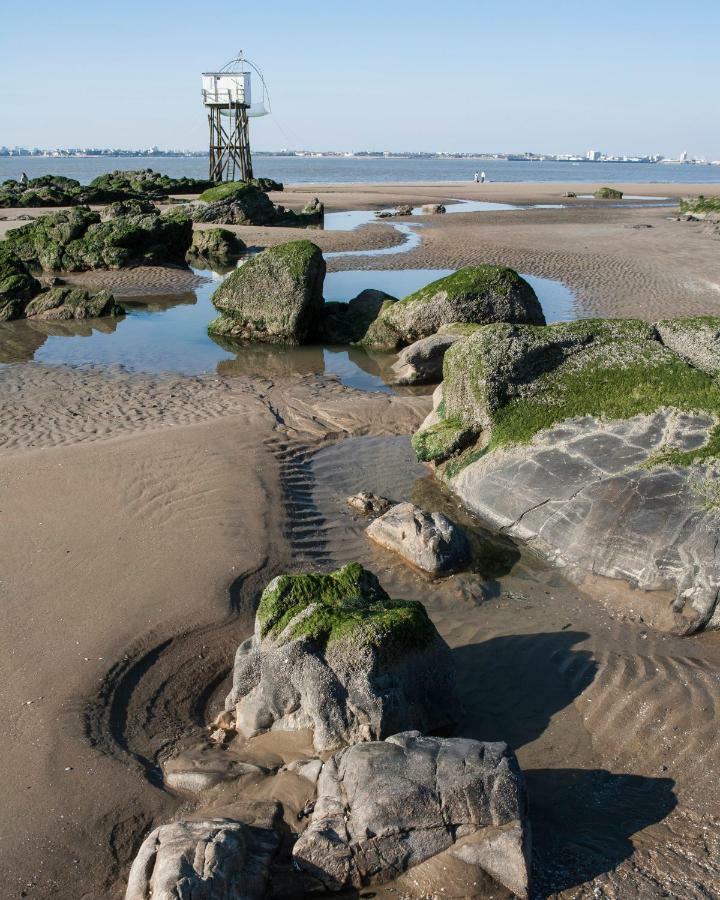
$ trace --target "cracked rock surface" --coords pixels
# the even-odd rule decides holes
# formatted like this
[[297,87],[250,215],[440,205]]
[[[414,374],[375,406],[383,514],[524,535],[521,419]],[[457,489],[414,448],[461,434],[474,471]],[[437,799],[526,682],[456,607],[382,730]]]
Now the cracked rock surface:
[[487,743],[469,739],[425,737],[415,730],[391,736],[385,741],[355,745],[331,757],[323,766],[318,783],[318,797],[310,824],[297,841],[293,853],[296,864],[326,888],[335,891],[386,882],[446,851],[466,864],[490,875],[497,882],[520,897],[528,897],[530,841],[526,819],[527,805],[523,778],[513,752],[503,743]]

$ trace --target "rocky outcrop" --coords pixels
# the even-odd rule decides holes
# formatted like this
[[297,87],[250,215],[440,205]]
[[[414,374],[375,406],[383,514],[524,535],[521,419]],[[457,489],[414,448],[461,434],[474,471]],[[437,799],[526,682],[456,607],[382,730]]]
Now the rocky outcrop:
[[143,842],[130,870],[125,900],[232,900],[261,900],[266,897],[271,866],[279,842],[278,835],[279,809],[275,803],[244,803],[242,821],[226,818],[212,818],[180,821],[161,826],[150,833]]
[[79,181],[61,176],[45,175],[28,181],[24,183],[13,180],[7,180],[0,185],[0,207],[18,208],[71,206],[79,203],[83,188]]
[[396,302],[395,298],[382,291],[367,288],[347,303],[330,301],[324,303],[322,317],[317,327],[316,337],[319,342],[335,344],[346,344],[362,342],[368,330],[386,304],[391,305]]
[[323,285],[325,273],[325,264],[320,248],[308,241],[296,241],[271,248],[251,259],[235,272],[231,273],[213,295],[212,302],[221,315],[210,323],[209,331],[214,334],[251,340],[295,344],[306,342],[317,329],[323,309]]
[[373,574],[352,563],[332,574],[283,575],[274,579],[264,591],[257,611],[254,636],[240,646],[235,659],[232,690],[226,701],[226,710],[234,709],[237,732],[248,737],[270,729],[285,730],[312,729],[314,745],[319,753],[348,744],[381,738],[410,726],[430,730],[449,726],[457,714],[453,667],[449,650],[419,602],[390,599]]
[[146,199],[127,199],[113,202],[104,207],[100,212],[100,221],[106,221],[120,217],[153,214],[159,213],[159,210],[153,201]]
[[433,576],[448,574],[459,569],[469,559],[470,549],[465,533],[440,512],[427,512],[406,501],[394,506],[374,521],[366,530],[368,537],[381,546],[396,553],[416,567]]
[[664,320],[656,323],[655,327],[663,344],[671,349],[693,366],[711,375],[720,374],[720,317],[707,316]]
[[222,228],[194,229],[192,243],[188,252],[188,256],[191,260],[195,258],[209,262],[216,261],[221,264],[228,264],[233,262],[247,249],[245,243],[232,231]]
[[185,265],[185,256],[192,239],[192,222],[185,215],[172,211],[162,214],[157,211],[146,213],[119,214],[101,222],[98,214],[82,206],[41,217],[26,225],[8,232],[6,240],[9,248],[31,267],[44,270],[82,271],[99,268],[115,269],[135,265]]
[[623,200],[623,192],[609,187],[600,187],[594,194],[594,198],[598,200]]
[[29,319],[51,321],[59,321],[78,320],[108,316],[116,317],[124,314],[124,308],[117,303],[110,292],[104,291],[94,294],[84,290],[67,287],[57,287],[43,292],[30,301],[25,308],[25,316]]
[[134,199],[152,199],[157,200],[166,199],[171,193],[180,195],[199,193],[211,187],[212,182],[208,180],[183,177],[176,178],[156,172],[151,169],[125,171],[118,170],[98,176],[85,188],[80,193],[80,202],[97,204]]
[[444,325],[455,323],[483,324],[494,322],[541,324],[545,322],[541,306],[531,286],[513,270],[497,266],[484,265],[465,268],[434,282],[383,310],[368,331],[363,343],[369,346],[387,349],[397,349],[434,334]]
[[480,876],[474,883],[483,883],[482,873],[523,899],[529,896],[530,842],[524,781],[513,752],[504,743],[484,743],[470,739],[425,737],[415,730],[382,741],[355,745],[334,755],[323,765],[318,782],[318,796],[310,823],[294,845],[293,858],[298,867],[330,891],[351,890],[396,879],[403,873],[442,853],[475,869]]
[[[538,328],[500,324],[485,326],[447,351],[442,395],[437,394],[434,414],[412,440],[419,457],[437,463],[441,474],[470,510],[564,568],[568,575],[606,598],[613,595],[657,627],[682,633],[720,625],[720,565],[716,537],[720,495],[716,487],[720,443],[720,388],[714,376],[692,365],[660,341],[655,327],[636,320],[587,320]],[[680,322],[662,325],[667,334],[683,334],[688,326]],[[702,363],[707,353],[695,349]]]
[[13,252],[6,243],[2,242],[0,246],[0,321],[20,318],[23,314],[28,301],[41,291],[41,285],[30,272],[27,266],[19,256]]
[[273,224],[277,217],[276,208],[265,192],[252,183],[240,182],[227,182],[213,187],[203,192],[193,213],[193,220],[198,223],[208,223],[242,225],[266,225]]

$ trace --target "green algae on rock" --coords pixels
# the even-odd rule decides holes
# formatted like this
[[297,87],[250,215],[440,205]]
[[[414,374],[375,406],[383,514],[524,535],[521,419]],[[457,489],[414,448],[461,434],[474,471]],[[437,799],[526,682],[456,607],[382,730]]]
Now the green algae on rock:
[[124,314],[124,308],[117,303],[110,292],[102,291],[92,294],[84,290],[67,287],[56,287],[42,293],[29,302],[25,310],[25,316],[29,319],[49,321],[58,321],[79,320],[109,316],[117,317]]
[[433,640],[435,630],[422,604],[416,601],[392,600],[382,588],[376,576],[356,563],[352,563],[331,574],[317,573],[279,576],[271,582],[262,594],[257,614],[261,637],[271,637],[282,642],[305,638],[324,646],[342,639],[352,640],[358,645],[388,643],[409,648],[422,646]]
[[679,208],[681,213],[689,215],[697,215],[720,214],[720,197],[707,197],[700,195],[695,198],[684,198],[680,201]]
[[234,232],[224,228],[211,228],[209,229],[197,229],[193,231],[192,243],[188,251],[189,258],[200,258],[201,260],[214,261],[225,264],[234,261],[247,249],[245,244]]
[[96,177],[82,192],[83,203],[104,203],[135,198],[164,199],[171,194],[194,194],[205,190],[213,183],[209,180],[184,177],[176,178],[156,172],[150,169],[125,171],[119,170]]
[[41,291],[41,284],[33,277],[24,261],[4,242],[0,242],[0,321],[4,321],[19,318],[23,315],[26,303]]
[[319,247],[307,240],[291,242],[273,247],[257,255],[227,277],[213,295],[212,302],[221,315],[209,324],[209,333],[253,340],[296,344],[306,342],[315,331],[323,309],[323,285],[325,273],[325,263]]
[[514,270],[501,266],[481,265],[467,267],[434,282],[381,311],[362,342],[367,345],[387,349],[396,349],[435,333],[443,326],[455,323],[466,324],[482,324],[497,322],[544,324],[545,320],[540,304],[532,287]]
[[594,198],[598,200],[623,200],[623,192],[616,189],[605,186],[598,189],[594,194]]
[[368,329],[385,306],[397,302],[395,298],[382,291],[367,289],[346,303],[333,301],[324,302],[323,315],[318,327],[316,336],[318,340],[334,344],[348,344],[361,342],[367,333]]

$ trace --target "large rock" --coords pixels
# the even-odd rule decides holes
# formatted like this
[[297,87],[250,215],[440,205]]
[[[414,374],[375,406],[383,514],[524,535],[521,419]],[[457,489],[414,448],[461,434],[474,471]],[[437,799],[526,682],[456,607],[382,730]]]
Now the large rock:
[[70,206],[77,204],[83,189],[78,181],[61,176],[45,175],[23,183],[13,180],[7,180],[0,185],[0,207],[47,207]]
[[396,361],[392,366],[396,382],[401,385],[429,384],[441,382],[443,375],[443,363],[446,351],[456,342],[471,333],[475,326],[452,325],[442,327],[439,332],[417,341],[401,350]]
[[0,322],[21,317],[29,300],[41,291],[41,284],[33,277],[25,263],[3,241],[0,245]]
[[165,199],[170,194],[190,194],[199,193],[213,185],[209,180],[184,177],[176,178],[156,172],[151,169],[142,170],[119,170],[98,176],[85,188],[80,191],[81,203],[107,203],[132,199]]
[[221,315],[209,324],[210,333],[252,340],[295,344],[306,342],[316,329],[323,309],[323,285],[326,267],[321,250],[310,241],[296,241],[271,248],[251,259],[236,271],[229,275],[213,295],[212,302]]
[[246,249],[245,243],[233,232],[224,228],[212,228],[208,229],[194,229],[192,243],[188,253],[190,258],[196,257],[209,262],[218,262],[222,264],[227,264],[236,260]]
[[6,239],[10,248],[28,264],[43,270],[78,271],[100,268],[115,269],[135,265],[185,265],[185,256],[192,239],[192,222],[187,216],[173,211],[161,214],[156,210],[150,213],[134,212],[129,215],[114,215],[106,221],[100,221],[100,215],[81,206],[72,209],[40,217],[27,225],[10,231]]
[[361,342],[372,324],[385,304],[391,305],[397,299],[381,291],[367,288],[347,303],[331,301],[324,304],[322,317],[319,323],[316,336],[319,341],[336,344],[347,344]]
[[412,440],[419,457],[439,463],[441,474],[470,509],[503,531],[527,542],[539,553],[565,568],[568,575],[606,598],[611,596],[655,626],[683,633],[705,627],[720,627],[720,561],[716,538],[720,493],[716,487],[720,444],[720,387],[715,377],[691,365],[659,341],[654,327],[636,320],[587,320],[544,327],[487,325],[446,352],[444,384],[433,415]]
[[402,347],[435,333],[444,325],[455,323],[483,324],[497,322],[544,324],[545,320],[540,304],[532,287],[513,270],[498,266],[484,265],[465,268],[434,282],[383,310],[370,328],[363,342],[367,345],[388,349]]
[[92,295],[88,291],[66,287],[57,287],[41,293],[27,304],[24,315],[29,319],[51,321],[79,320],[107,316],[118,316],[124,314],[124,309],[115,300],[109,291],[101,291]]
[[692,365],[711,375],[720,374],[720,317],[704,317],[681,318],[659,321],[655,327],[663,344],[671,349]]
[[594,192],[594,198],[600,200],[623,200],[623,192],[613,188],[607,187],[602,187]]
[[238,182],[229,182],[212,187],[200,195],[200,203],[195,209],[193,216],[194,222],[242,225],[265,225],[272,224],[277,216],[276,208],[265,192],[252,183]]
[[242,900],[261,900],[267,896],[270,869],[278,844],[277,834],[279,811],[274,803],[245,803],[243,821],[225,818],[214,818],[179,821],[156,828],[144,840],[130,870],[125,900]]
[[[318,781],[318,795],[311,821],[294,846],[293,857],[299,868],[331,891],[349,890],[394,880],[405,872],[444,852],[480,871],[523,899],[529,895],[530,841],[524,781],[513,752],[503,743],[485,743],[469,739],[425,737],[415,730],[391,736],[385,741],[355,745],[334,755],[324,765]],[[442,872],[431,896],[440,896],[445,889]]]
[[390,599],[374,575],[355,563],[330,574],[283,575],[273,580],[263,592],[257,612],[254,636],[240,646],[235,659],[232,690],[226,701],[226,710],[235,709],[237,731],[247,737],[269,730],[312,729],[315,749],[322,752],[360,741],[373,740],[412,726],[430,730],[449,726],[458,714],[451,654],[419,602]]
[[373,521],[366,531],[369,538],[384,548],[395,552],[416,567],[429,574],[436,576],[450,573],[459,569],[469,559],[470,549],[465,533],[440,512],[426,512],[407,501],[394,506]]

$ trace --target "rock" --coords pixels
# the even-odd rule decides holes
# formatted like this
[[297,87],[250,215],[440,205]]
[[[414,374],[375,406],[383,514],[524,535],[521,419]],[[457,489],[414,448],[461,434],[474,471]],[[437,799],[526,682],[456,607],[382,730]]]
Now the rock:
[[491,322],[506,322],[536,324],[544,324],[545,320],[540,304],[531,286],[513,270],[498,266],[484,265],[461,269],[451,275],[433,282],[415,293],[382,310],[368,331],[363,343],[378,348],[397,349],[434,334],[444,325],[455,323],[483,324]]
[[244,820],[216,818],[179,821],[156,828],[144,840],[130,870],[125,900],[190,900],[263,900],[267,895],[270,868],[278,846],[279,809],[275,803],[244,803]]
[[169,194],[190,194],[199,193],[212,186],[212,182],[208,180],[183,177],[175,178],[156,172],[151,169],[129,171],[118,170],[98,176],[85,188],[81,189],[78,202],[96,204],[135,199],[152,199],[159,200],[167,198]]
[[253,179],[252,183],[262,191],[265,192],[281,192],[285,189],[283,183],[279,182],[267,177],[260,177],[262,178]]
[[[357,744],[334,755],[323,765],[318,784],[318,796],[310,823],[294,845],[294,864],[330,891],[351,890],[396,879],[402,873],[448,850],[522,898],[529,896],[530,840],[524,780],[513,752],[503,743],[485,743],[469,739],[425,737],[417,731],[408,731],[379,742]],[[425,896],[441,896],[446,887],[441,878]]]
[[346,499],[348,505],[360,512],[366,515],[381,515],[389,509],[393,502],[388,499],[370,492],[362,491]]
[[117,303],[111,293],[104,290],[92,295],[85,290],[68,287],[57,287],[41,293],[27,304],[24,315],[29,319],[51,321],[78,320],[108,316],[116,317],[124,314],[124,308]]
[[384,218],[389,218],[394,216],[394,212],[390,210],[377,210],[374,217],[383,219]]
[[394,215],[399,217],[410,216],[413,214],[413,207],[410,205],[405,204],[395,207]]
[[594,198],[597,200],[623,200],[623,192],[609,187],[603,187],[594,192]]
[[712,197],[707,197],[700,195],[694,198],[688,197],[682,199],[679,204],[680,212],[696,219],[696,220],[720,216],[720,196]]
[[199,198],[201,205],[197,206],[193,214],[193,220],[198,223],[209,223],[243,225],[266,225],[274,223],[277,217],[276,208],[265,192],[252,183],[238,182],[227,182],[213,187],[203,192]]
[[114,216],[102,223],[98,214],[80,206],[72,209],[40,217],[27,225],[9,232],[6,239],[10,247],[28,264],[44,270],[82,271],[99,268],[115,269],[135,265],[185,264],[185,255],[192,239],[192,223],[188,217],[172,211],[162,214],[158,212]]
[[394,506],[374,521],[366,530],[368,537],[381,546],[398,554],[413,565],[430,575],[444,575],[457,570],[469,559],[470,549],[465,534],[440,512],[429,513],[408,502],[404,502]]
[[350,564],[332,574],[281,575],[273,580],[263,592],[257,612],[254,636],[239,647],[235,660],[232,690],[226,701],[226,709],[235,709],[238,732],[247,737],[266,731],[312,729],[314,746],[321,753],[347,744],[379,738],[414,724],[428,730],[450,726],[458,713],[451,654],[419,602],[390,599],[374,575],[357,564]]
[[212,228],[210,229],[197,229],[193,231],[193,240],[187,255],[191,258],[196,257],[209,261],[216,261],[222,264],[233,262],[247,249],[245,243],[232,231],[222,228]]
[[307,216],[314,216],[318,218],[318,220],[322,220],[324,216],[324,204],[316,197],[303,208],[303,214]]
[[103,208],[100,213],[100,217],[101,221],[106,221],[120,217],[133,215],[134,216],[150,214],[159,214],[160,210],[151,200],[143,199],[130,199],[124,200],[116,201]]
[[443,362],[446,351],[456,342],[466,336],[461,330],[454,332],[449,329],[444,329],[437,333],[422,339],[404,348],[399,354],[397,360],[392,367],[397,384],[406,385],[436,383],[442,380],[443,370]]
[[282,767],[279,772],[285,771],[294,773],[304,778],[309,781],[314,785],[316,784],[323,764],[321,759],[315,758],[313,759],[302,759],[293,761]]
[[564,194],[565,199],[566,198],[573,199],[577,198],[577,196],[576,192],[570,191],[569,191]]
[[199,794],[209,790],[224,782],[235,781],[242,776],[267,774],[268,770],[236,755],[222,745],[223,741],[214,741],[179,754],[163,763],[163,780],[165,785],[171,789],[194,794]]
[[0,245],[0,321],[4,321],[19,318],[23,315],[27,302],[40,292],[42,285],[35,279],[22,259],[3,241]]
[[[720,450],[720,387],[715,376],[694,367],[658,340],[656,328],[638,320],[587,320],[536,328],[500,324],[485,326],[446,352],[442,398],[435,411],[436,423],[430,422],[412,438],[418,456],[438,463],[440,473],[468,508],[494,526],[530,545],[535,551],[564,568],[567,575],[605,599],[616,594],[622,609],[634,609],[656,627],[681,633],[720,626],[718,602],[720,563],[716,538],[720,493],[716,487]],[[706,349],[692,348],[703,364],[711,356],[712,332],[709,328]],[[678,326],[681,351],[691,342]]]
[[425,204],[421,207],[422,213],[427,214],[446,214],[446,207],[441,204]]
[[347,344],[361,342],[384,306],[394,304],[397,299],[382,291],[366,289],[347,303],[341,302],[326,302],[323,307],[323,314],[318,326],[316,336],[319,342],[335,344]]
[[664,320],[656,323],[655,327],[663,344],[672,350],[693,366],[711,375],[720,374],[720,317],[705,316]]
[[323,310],[323,285],[326,266],[320,249],[309,241],[296,241],[270,248],[249,260],[240,268],[229,275],[213,295],[212,302],[221,315],[209,324],[210,333],[253,340],[294,344],[303,343],[315,332]]
[[24,183],[12,180],[7,180],[0,185],[0,207],[45,207],[68,206],[76,205],[83,189],[78,181],[61,176],[46,175],[28,181]]

